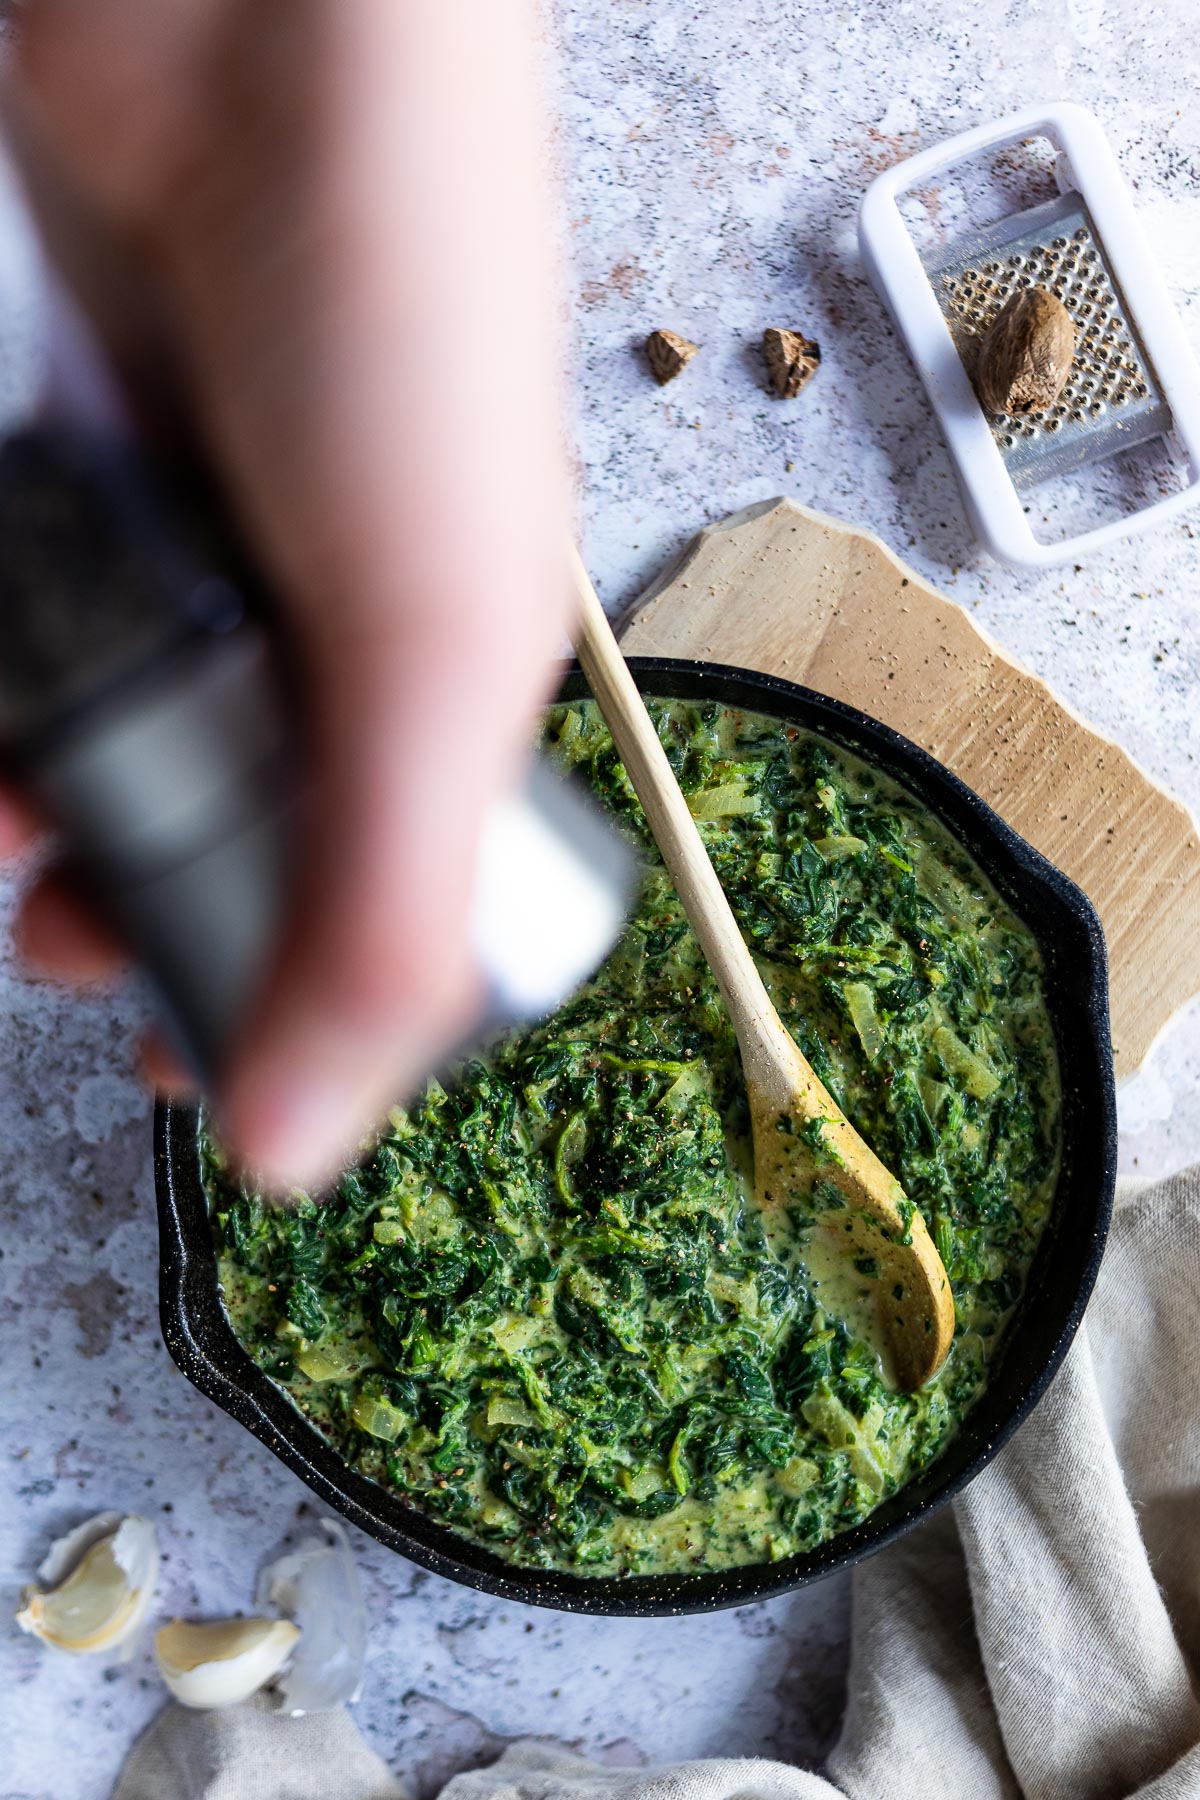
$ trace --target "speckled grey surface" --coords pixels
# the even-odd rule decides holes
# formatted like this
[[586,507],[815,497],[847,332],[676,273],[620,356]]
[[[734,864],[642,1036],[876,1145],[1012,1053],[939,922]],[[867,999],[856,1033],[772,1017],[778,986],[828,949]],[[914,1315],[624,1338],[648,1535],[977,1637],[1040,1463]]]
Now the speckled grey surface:
[[[1131,543],[1079,572],[1020,576],[987,563],[968,538],[948,461],[914,377],[857,265],[853,231],[855,204],[871,172],[918,145],[1032,99],[1068,92],[1097,106],[1122,159],[1193,343],[1200,343],[1200,117],[1184,101],[1200,74],[1189,0],[1161,0],[1129,34],[1119,0],[1020,0],[988,10],[962,0],[878,0],[844,11],[763,0],[619,0],[564,6],[567,153],[578,306],[579,455],[589,483],[587,554],[608,602],[623,604],[700,523],[777,491],[876,529],[1075,705],[1200,811],[1198,519]],[[2,1205],[0,1599],[5,1609],[57,1530],[108,1504],[155,1516],[166,1552],[160,1611],[212,1612],[249,1603],[255,1567],[295,1523],[305,1490],[175,1374],[157,1337],[148,1104],[130,1074],[138,1003],[75,999],[26,983],[6,964],[1,975],[0,1201]],[[451,1768],[490,1756],[511,1736],[540,1731],[620,1763],[721,1751],[814,1757],[834,1728],[844,1676],[846,1584],[836,1580],[793,1598],[691,1621],[601,1621],[536,1613],[459,1590],[357,1538],[372,1619],[372,1650],[359,1717],[375,1745],[428,1793]],[[0,1793],[7,1800],[103,1800],[128,1745],[162,1698],[146,1654],[109,1669],[56,1656],[17,1636],[1,1641]],[[1200,1011],[1173,1026],[1123,1104],[1123,1167],[1154,1174],[1200,1156]],[[801,326],[825,351],[820,375],[794,404],[767,398],[755,345],[767,323]],[[673,388],[655,389],[633,345],[660,323],[695,337],[703,351]]]

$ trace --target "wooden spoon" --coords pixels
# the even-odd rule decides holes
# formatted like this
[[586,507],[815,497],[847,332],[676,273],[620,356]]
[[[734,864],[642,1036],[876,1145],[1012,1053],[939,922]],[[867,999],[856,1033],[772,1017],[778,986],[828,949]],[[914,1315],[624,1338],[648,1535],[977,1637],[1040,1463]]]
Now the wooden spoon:
[[739,1046],[752,1122],[756,1202],[769,1218],[794,1200],[814,1197],[820,1209],[809,1247],[834,1286],[837,1270],[854,1271],[874,1285],[879,1324],[896,1378],[903,1388],[916,1389],[934,1375],[946,1356],[954,1332],[954,1307],[948,1276],[919,1212],[832,1099],[782,1023],[737,924],[649,715],[582,562],[572,553],[575,594],[579,611],[576,646],[579,659],[642,807],[648,824],[729,1012]]

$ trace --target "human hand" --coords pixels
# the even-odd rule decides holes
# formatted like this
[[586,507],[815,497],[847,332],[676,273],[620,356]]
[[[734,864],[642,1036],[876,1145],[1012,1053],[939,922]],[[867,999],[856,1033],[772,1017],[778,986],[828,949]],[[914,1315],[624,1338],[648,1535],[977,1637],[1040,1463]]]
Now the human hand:
[[[162,301],[193,415],[284,611],[313,702],[314,782],[295,905],[279,956],[215,1098],[221,1133],[239,1158],[277,1184],[311,1184],[332,1170],[389,1103],[421,1077],[472,1015],[475,977],[466,948],[476,837],[487,805],[515,774],[565,626],[564,506],[554,382],[557,313],[532,54],[533,4],[454,0],[417,8],[366,0],[36,0],[25,16],[14,81],[38,133],[84,198],[137,252]],[[30,961],[76,980],[109,973],[118,951],[53,874],[28,894],[20,934]],[[0,850],[21,843],[36,824],[14,799],[0,802]]]

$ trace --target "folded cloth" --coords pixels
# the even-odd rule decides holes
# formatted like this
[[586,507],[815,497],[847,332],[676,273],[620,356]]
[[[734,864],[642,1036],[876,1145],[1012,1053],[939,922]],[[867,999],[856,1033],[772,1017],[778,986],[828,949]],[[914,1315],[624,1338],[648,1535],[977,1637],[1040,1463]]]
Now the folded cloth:
[[[1123,1185],[1103,1270],[1086,1321],[1048,1394],[995,1462],[949,1507],[855,1570],[848,1706],[842,1734],[822,1776],[761,1759],[713,1760],[646,1770],[602,1769],[538,1744],[515,1746],[490,1768],[456,1776],[441,1800],[840,1800],[1121,1800],[1200,1800],[1200,1706],[1191,1679],[1200,1648],[1200,1167],[1163,1183]],[[354,1731],[343,1714],[292,1722],[245,1710],[195,1719],[171,1707],[136,1749],[113,1800],[389,1800],[395,1792],[378,1763],[356,1774],[347,1748]],[[214,1777],[186,1774],[203,1734]],[[152,1751],[151,1781],[139,1776],[139,1760]],[[266,1767],[274,1756],[284,1771],[271,1786]]]
[[126,1761],[113,1800],[410,1800],[407,1791],[366,1744],[344,1708],[294,1719],[277,1713],[261,1698],[227,1709],[205,1713],[170,1704],[149,1726]]

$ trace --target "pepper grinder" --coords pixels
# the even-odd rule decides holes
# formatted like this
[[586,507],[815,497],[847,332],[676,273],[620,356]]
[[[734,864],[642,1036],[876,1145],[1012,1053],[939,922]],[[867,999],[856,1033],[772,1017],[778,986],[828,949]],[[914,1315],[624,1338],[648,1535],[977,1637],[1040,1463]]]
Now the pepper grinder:
[[[117,382],[83,313],[43,251],[48,355],[37,401],[0,441],[0,762],[59,833],[74,875],[150,977],[172,1039],[202,1082],[211,1082],[266,975],[284,921],[300,845],[296,827],[303,787],[302,718],[274,611],[190,446],[169,458],[140,439]],[[635,875],[629,845],[587,797],[533,756],[527,782],[497,806],[483,833],[471,933],[488,1000],[487,1031],[546,1012],[596,967],[620,930]]]

